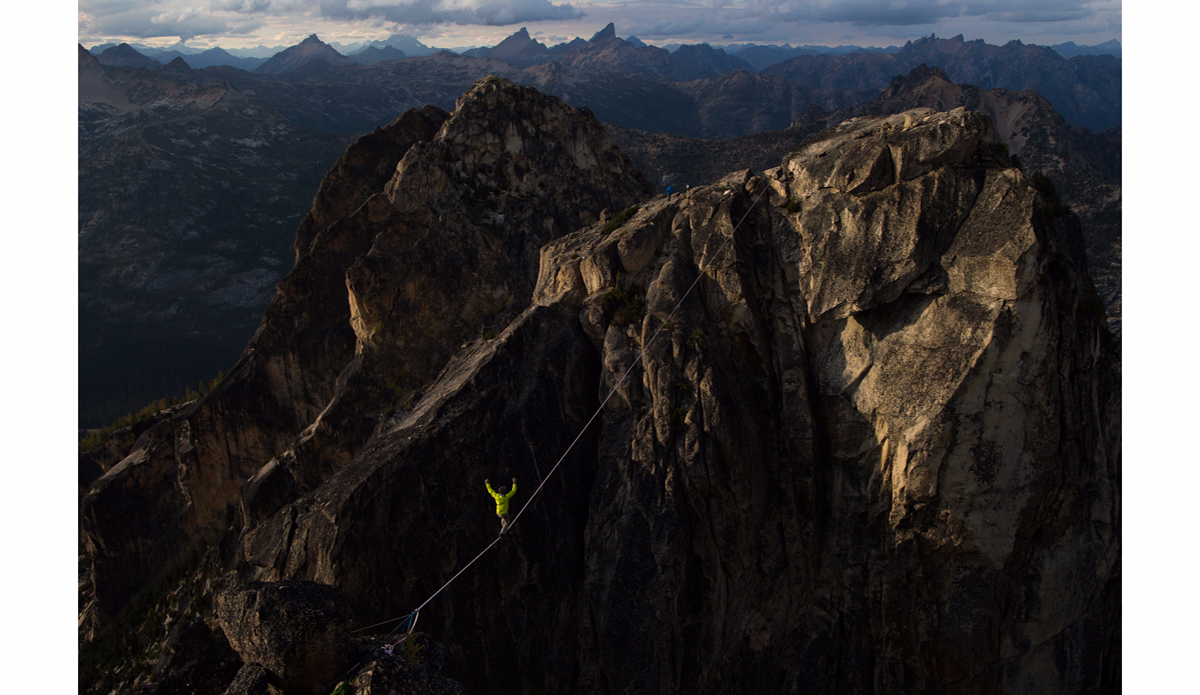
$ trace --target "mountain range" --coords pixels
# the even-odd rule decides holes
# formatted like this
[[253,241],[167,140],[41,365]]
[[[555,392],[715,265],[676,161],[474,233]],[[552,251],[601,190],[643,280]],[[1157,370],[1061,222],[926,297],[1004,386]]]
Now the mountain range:
[[[286,235],[310,204],[313,189],[349,138],[389,124],[397,114],[428,103],[450,111],[463,90],[490,73],[588,108],[603,122],[646,134],[636,136],[644,142],[736,138],[767,132],[776,134],[741,141],[763,151],[732,152],[724,142],[696,142],[671,151],[692,151],[695,168],[659,165],[630,152],[655,180],[687,170],[711,177],[736,168],[765,166],[766,153],[782,155],[804,129],[844,116],[855,105],[874,101],[892,82],[882,69],[848,88],[806,86],[784,75],[735,69],[715,76],[721,53],[701,47],[678,56],[620,39],[608,26],[589,41],[577,41],[551,61],[522,70],[499,60],[442,53],[360,65],[351,57],[331,60],[336,51],[312,37],[275,63],[278,74],[252,73],[228,65],[191,70],[184,55],[150,70],[85,63],[81,49],[80,114],[81,327],[81,426],[97,427],[154,399],[212,378],[251,333],[288,256]],[[1091,138],[1085,148],[1064,124],[1053,126],[1044,159],[1034,160],[1008,140],[1010,130],[997,131],[1028,167],[1051,173],[1068,205],[1081,213],[1093,271],[1119,331],[1119,130]],[[954,54],[963,70],[995,46],[930,39],[925,46],[905,46],[907,53]],[[1004,49],[1030,55],[1025,64],[1046,75],[1071,62],[1044,51],[1012,44]],[[138,162],[159,160],[184,162],[190,174],[150,177]],[[896,59],[897,53],[860,54],[831,58],[833,79],[853,63]],[[541,51],[519,31],[505,49],[517,54]],[[687,70],[712,76],[680,82],[668,78],[690,54]],[[175,350],[181,357],[161,372],[152,355]],[[1077,155],[1079,151],[1110,152],[1103,167]],[[154,280],[144,269],[170,267],[171,282]],[[205,295],[226,287],[237,301],[223,302]],[[159,100],[132,108],[143,88]],[[205,274],[182,269],[202,267],[206,252],[215,266]],[[171,236],[195,235],[176,251]],[[219,95],[201,107],[191,94]],[[217,205],[209,192],[218,190],[231,198]],[[227,162],[252,163],[233,174]],[[128,221],[110,211],[135,209]],[[176,253],[189,261],[169,261],[162,253]],[[942,101],[979,106],[955,96]],[[141,132],[160,133],[147,144]],[[110,59],[127,53],[112,46]],[[295,134],[295,148],[287,143],[286,132]],[[726,152],[715,159],[699,152]]]
[[[588,72],[615,72],[622,75],[650,75],[669,81],[683,81],[713,77],[736,70],[778,75],[810,88],[876,92],[885,88],[893,76],[907,73],[921,64],[942,67],[954,82],[974,84],[982,88],[1033,89],[1047,98],[1066,119],[1098,131],[1120,125],[1120,44],[1114,40],[1096,47],[1059,46],[1069,57],[1051,48],[1012,41],[1002,47],[964,39],[961,35],[947,40],[929,36],[899,48],[850,50],[858,47],[839,47],[822,51],[812,47],[737,45],[725,50],[705,44],[679,46],[670,51],[617,37],[611,22],[588,41],[579,38],[550,48],[532,38],[524,27],[495,46],[466,50],[463,55],[502,61],[520,70],[552,62]],[[272,73],[283,74],[319,58],[334,66],[347,65],[346,55],[312,35],[301,44],[275,52]],[[356,46],[355,50],[395,48],[399,53],[370,53],[350,62],[368,64],[437,52],[412,38],[396,34],[386,41]],[[193,68],[227,65],[260,72],[262,64],[213,49],[198,58],[170,51],[155,56],[161,63],[180,56]],[[130,65],[136,51],[124,43],[120,53],[102,61],[106,64]]]
[[[836,56],[851,53],[897,53],[901,48],[894,46],[880,47],[805,45],[800,46],[746,43],[742,44],[713,44],[712,48],[722,50],[729,55],[735,55],[751,64],[756,70],[799,55],[825,55]],[[408,55],[428,55],[444,50],[460,53],[485,50],[490,47],[477,47],[464,49],[431,47],[408,35],[394,34],[387,39],[347,44],[333,42],[329,44],[343,55],[349,56],[371,47],[382,48],[390,46]],[[1093,46],[1078,45],[1070,41],[1049,46],[1067,58],[1083,55],[1112,55],[1121,58],[1121,43],[1113,39]],[[129,45],[143,55],[157,59],[164,64],[177,55],[190,56],[213,50],[197,48],[178,43],[164,49],[135,43]],[[242,48],[220,49],[237,58],[252,58],[264,60],[287,48],[283,46],[269,47],[259,46],[251,49]],[[88,50],[95,55],[120,44],[114,43],[100,43]],[[634,35],[624,39],[637,47],[647,46]],[[662,47],[672,53],[684,44],[672,43]],[[165,60],[159,57],[169,55]]]
[[168,63],[176,58],[180,58],[190,67],[194,69],[201,69],[221,65],[226,65],[239,68],[243,70],[252,71],[267,61],[265,58],[237,57],[220,48],[216,47],[199,53],[185,54],[175,50],[162,52],[154,55],[153,59],[164,64]]
[[614,24],[610,23],[586,42],[579,39],[549,48],[529,36],[527,30],[523,28],[494,47],[469,51],[465,55],[502,61],[522,69],[551,62],[587,71],[617,72],[623,74],[644,74],[660,76],[670,80],[681,81],[715,76],[733,70],[754,70],[747,62],[706,45],[682,46],[673,52],[660,48],[632,43],[616,36]]
[[1118,58],[1121,58],[1121,43],[1114,39],[1103,43],[1091,46],[1082,46],[1070,41],[1060,44],[1056,44],[1050,47],[1069,59],[1078,55],[1112,55]]
[[826,56],[801,56],[764,68],[761,73],[782,76],[800,84],[820,88],[847,89],[884,89],[895,75],[905,74],[922,64],[942,68],[953,82],[974,85],[984,89],[999,88],[1037,91],[1069,121],[1099,132],[1117,126],[1121,123],[1121,61],[1111,56],[1079,56],[1067,59],[1047,47],[1025,45],[1016,40],[999,47],[979,41],[965,42],[961,35],[950,39],[927,38],[906,44],[897,54],[850,54],[834,58]]

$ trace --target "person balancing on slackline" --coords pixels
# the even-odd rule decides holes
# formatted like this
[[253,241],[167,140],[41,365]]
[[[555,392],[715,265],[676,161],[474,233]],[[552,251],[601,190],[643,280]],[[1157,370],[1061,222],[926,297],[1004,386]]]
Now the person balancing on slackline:
[[498,492],[492,488],[488,479],[484,479],[487,490],[496,501],[496,513],[501,521],[501,526],[500,535],[503,535],[507,528],[508,524],[509,499],[516,493],[516,478],[512,477],[512,489],[510,490],[502,486]]

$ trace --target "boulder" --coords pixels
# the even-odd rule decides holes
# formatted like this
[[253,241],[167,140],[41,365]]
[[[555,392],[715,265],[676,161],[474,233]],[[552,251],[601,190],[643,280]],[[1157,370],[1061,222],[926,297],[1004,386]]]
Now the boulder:
[[444,659],[445,648],[422,633],[413,633],[411,639],[415,649],[406,650],[402,644],[396,648],[393,654],[386,654],[376,651],[375,656],[354,677],[352,681],[355,695],[464,695],[466,691],[460,683],[439,673]]
[[260,665],[269,675],[270,682],[290,694],[309,695],[315,685],[328,686],[344,674],[348,666],[346,656],[351,618],[350,607],[334,587],[309,581],[294,580],[274,583],[252,582],[223,592],[218,598],[217,613],[219,622],[230,644],[246,663]]

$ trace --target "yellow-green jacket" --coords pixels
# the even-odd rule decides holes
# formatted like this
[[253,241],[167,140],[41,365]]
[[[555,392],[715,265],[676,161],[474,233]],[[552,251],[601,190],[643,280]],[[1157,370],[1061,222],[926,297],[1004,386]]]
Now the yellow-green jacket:
[[517,487],[515,481],[510,491],[506,494],[502,494],[495,491],[490,485],[490,483],[485,482],[488,491],[496,501],[496,511],[497,515],[502,515],[508,513],[509,503],[509,499],[515,494]]

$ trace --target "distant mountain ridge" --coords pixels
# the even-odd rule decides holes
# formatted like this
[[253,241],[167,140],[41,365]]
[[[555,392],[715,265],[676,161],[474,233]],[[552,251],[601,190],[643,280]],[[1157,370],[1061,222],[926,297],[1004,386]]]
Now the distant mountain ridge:
[[372,47],[383,49],[390,47],[402,52],[407,56],[416,56],[431,55],[447,49],[428,46],[412,36],[401,34],[393,34],[388,39],[371,41],[360,44],[340,44],[336,42],[330,42],[330,45],[345,55],[353,55]]
[[561,65],[591,71],[605,71],[635,74],[660,75],[671,80],[689,80],[715,76],[734,70],[754,71],[754,67],[745,61],[705,44],[682,46],[674,52],[658,47],[648,46],[640,41],[634,43],[618,37],[613,23],[609,23],[588,41],[578,39],[549,48],[532,38],[524,27],[495,46],[466,52],[466,55],[503,61],[515,67],[523,69],[553,61]]
[[1082,45],[1078,45],[1070,41],[1060,44],[1053,45],[1050,47],[1065,57],[1069,58],[1081,55],[1112,55],[1120,59],[1121,55],[1122,45],[1118,40],[1114,39],[1102,43],[1090,46]]
[[253,71],[259,74],[281,74],[293,71],[302,66],[318,60],[324,61],[332,66],[355,66],[356,62],[339,53],[334,49],[320,40],[315,33],[300,43],[285,50],[273,56]]
[[131,67],[156,70],[161,68],[161,64],[154,60],[140,53],[128,44],[124,43],[108,48],[95,57],[101,64],[110,67]]
[[404,52],[390,45],[381,47],[375,46],[369,46],[362,50],[348,56],[352,61],[360,65],[371,65],[384,61],[401,59],[407,57]]
[[1000,47],[980,40],[964,41],[962,34],[949,39],[939,39],[932,35],[907,44],[896,54],[855,53],[837,57],[821,56],[800,56],[765,68],[762,73],[779,75],[809,86],[830,89],[885,89],[893,76],[906,74],[921,65],[940,66],[954,83],[975,85],[983,89],[1001,88],[1017,90],[1033,89],[1043,96],[1069,121],[1102,132],[1121,123],[1121,61],[1113,56],[1078,56],[1068,59],[1048,47],[1023,44],[1014,40]]
[[152,56],[155,61],[165,64],[176,58],[180,58],[190,67],[194,69],[201,69],[221,65],[226,65],[239,68],[248,71],[252,71],[266,62],[266,58],[237,57],[220,47],[216,47],[199,53],[183,54],[176,50],[164,52]]

